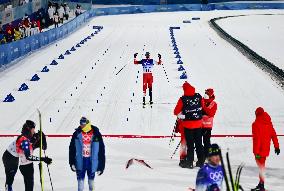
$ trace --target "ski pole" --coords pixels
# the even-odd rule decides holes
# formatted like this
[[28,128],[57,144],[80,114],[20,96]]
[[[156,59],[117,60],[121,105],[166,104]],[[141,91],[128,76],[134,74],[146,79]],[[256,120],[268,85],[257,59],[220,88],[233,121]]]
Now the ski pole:
[[178,118],[177,118],[172,132],[170,139],[169,145],[169,147],[174,138],[176,129],[177,128]]
[[[49,177],[51,185],[52,191],[54,191],[53,186],[53,185],[50,172],[48,164],[46,164],[47,166]],[[46,153],[44,149],[44,154],[46,158]]]
[[172,158],[176,153],[181,143],[181,141],[180,141],[177,146],[171,157],[171,160]]

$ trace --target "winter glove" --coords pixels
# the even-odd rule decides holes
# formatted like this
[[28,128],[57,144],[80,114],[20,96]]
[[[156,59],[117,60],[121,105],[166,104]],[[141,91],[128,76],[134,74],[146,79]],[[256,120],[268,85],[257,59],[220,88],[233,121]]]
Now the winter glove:
[[161,59],[161,54],[158,54],[158,58]]
[[76,168],[75,165],[70,165],[71,170],[74,172],[76,172]]
[[[33,149],[40,148],[40,131],[37,132],[39,133],[35,133],[31,139],[32,140],[30,140],[33,146]],[[47,149],[47,145],[46,138],[45,134],[42,132],[42,149],[45,150]]]
[[52,159],[48,157],[43,157],[40,159],[48,165],[50,165],[52,163]]
[[178,119],[183,119],[181,120],[185,119],[185,115],[184,115],[181,113],[177,115]]
[[135,53],[134,56],[134,58],[136,58],[138,54],[139,53]]
[[103,171],[97,171],[97,175],[99,176],[103,174]]
[[255,157],[256,159],[260,159],[262,157],[258,154],[256,154]]
[[275,152],[278,156],[280,153],[280,149],[279,148],[275,148]]

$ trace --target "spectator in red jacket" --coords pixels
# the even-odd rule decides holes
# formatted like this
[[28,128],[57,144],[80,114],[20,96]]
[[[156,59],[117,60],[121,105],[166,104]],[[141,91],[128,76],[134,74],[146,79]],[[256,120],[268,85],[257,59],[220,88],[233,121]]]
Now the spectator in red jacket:
[[204,102],[203,110],[202,125],[202,137],[204,148],[204,155],[207,156],[208,152],[208,148],[210,147],[211,143],[211,133],[213,125],[213,120],[217,110],[217,103],[213,100],[215,100],[214,90],[211,88],[205,90],[205,94],[203,98]]
[[184,95],[179,99],[177,104],[174,110],[174,115],[183,120],[181,124],[184,128],[184,133],[186,141],[187,147],[187,156],[185,161],[179,161],[181,162],[180,166],[183,168],[188,168],[193,169],[194,151],[194,147],[196,148],[197,156],[198,160],[195,166],[201,167],[204,163],[204,154],[203,150],[201,129],[202,125],[202,106],[204,105],[201,94],[195,92],[195,88],[186,81],[183,85]]
[[269,155],[270,151],[270,146],[271,140],[273,141],[275,152],[278,156],[280,153],[280,149],[277,136],[270,117],[268,113],[264,111],[263,107],[258,107],[255,112],[256,118],[252,125],[253,147],[253,154],[254,152],[256,162],[259,169],[259,183],[255,189],[251,189],[254,191],[265,191],[264,184],[264,177],[265,163],[266,159]]
[[14,30],[14,27],[13,29],[12,23],[9,23],[6,27],[6,35],[10,34],[8,35],[14,36],[14,32],[13,34]]

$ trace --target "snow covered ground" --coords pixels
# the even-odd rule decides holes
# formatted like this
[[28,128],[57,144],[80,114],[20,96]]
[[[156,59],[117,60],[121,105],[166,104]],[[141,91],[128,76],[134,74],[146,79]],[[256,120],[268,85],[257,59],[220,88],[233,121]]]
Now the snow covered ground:
[[284,31],[284,15],[257,15],[251,14],[253,15],[249,15],[241,17],[235,17],[223,19],[216,22],[226,31],[234,37],[254,50],[265,58],[273,63],[280,68],[284,70],[284,58],[283,53],[284,35],[283,37]]
[[[181,30],[174,30],[177,43],[189,77],[188,81],[202,94],[205,88],[211,87],[215,89],[219,109],[215,121],[214,134],[251,134],[251,124],[254,119],[254,111],[257,106],[262,106],[271,114],[277,133],[284,134],[284,100],[283,91],[265,74],[227,42],[220,38],[208,24],[208,20],[215,17],[229,15],[267,13],[284,13],[280,10],[263,10],[261,11],[225,11],[158,13],[96,17],[72,35],[29,56],[2,73],[0,77],[0,98],[4,99],[11,92],[16,100],[12,103],[0,103],[0,111],[1,121],[0,134],[18,134],[24,121],[29,118],[38,122],[36,108],[42,110],[44,131],[48,134],[71,134],[77,126],[81,116],[85,115],[105,134],[170,135],[175,119],[172,113],[177,100],[183,94],[181,86],[183,81],[179,79],[180,74],[170,43],[169,26],[180,26]],[[171,161],[170,157],[179,139],[169,148],[167,139],[131,139],[105,138],[107,157],[106,169],[104,175],[96,179],[96,190],[185,190],[189,186],[193,186],[197,170],[182,169],[178,167],[178,154]],[[68,147],[70,138],[48,138],[48,155],[55,160],[50,168],[55,190],[76,190],[76,178],[69,168],[68,161]],[[247,163],[241,181],[246,190],[257,185],[257,170],[254,164],[250,138],[217,138],[213,140],[225,149],[229,147],[234,168],[242,162]],[[133,54],[138,51],[140,59],[146,51],[150,52],[153,58],[157,59],[157,53],[162,54],[164,66],[156,66],[154,72],[154,107],[142,109],[142,67],[133,65]],[[278,191],[284,188],[283,180],[284,170],[282,153],[277,158],[273,152],[268,161],[268,172],[267,187],[272,191]],[[57,60],[58,56],[93,32],[92,25],[102,25],[104,29],[70,55],[66,56],[64,60]],[[152,166],[153,170],[137,165],[125,170],[125,162],[132,157],[143,159]],[[15,138],[0,138],[0,153],[3,153],[7,145]],[[15,190],[20,190],[23,184],[22,177],[18,171],[15,182]],[[31,88],[25,92],[17,92],[18,87],[25,82]],[[37,82],[28,81],[36,72],[41,79]],[[194,17],[202,18],[189,24],[182,23],[183,20],[188,20]],[[36,170],[35,188],[39,191],[39,178]],[[47,73],[40,73],[41,69],[47,65],[51,70]],[[4,185],[4,173],[0,173],[0,185]],[[55,66],[48,66],[54,58],[59,64]],[[50,190],[46,173],[46,188]],[[280,137],[280,145],[284,145],[284,139]],[[0,171],[5,172],[1,162]],[[273,32],[278,33],[277,28],[273,28]],[[269,47],[271,41],[267,41]]]

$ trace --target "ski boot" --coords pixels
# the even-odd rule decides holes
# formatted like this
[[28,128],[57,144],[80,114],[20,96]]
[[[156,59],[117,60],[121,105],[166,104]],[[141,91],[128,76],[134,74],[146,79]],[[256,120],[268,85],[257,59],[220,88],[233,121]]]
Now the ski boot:
[[196,167],[202,168],[204,166],[204,162],[197,161],[196,163]]
[[264,183],[260,183],[254,188],[250,190],[253,191],[266,191],[266,189],[264,187]]
[[185,160],[185,161],[181,163],[180,167],[182,168],[186,168],[193,169],[193,162]]
[[13,191],[12,186],[13,185],[9,185],[5,184],[5,191]]
[[179,166],[183,168],[185,168],[182,166],[185,166],[186,160],[184,159],[180,159]]
[[145,108],[146,104],[145,100],[145,96],[143,96],[143,108]]
[[152,88],[149,88],[149,90],[150,102],[149,102],[151,106],[153,104],[152,97]]

